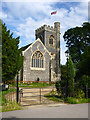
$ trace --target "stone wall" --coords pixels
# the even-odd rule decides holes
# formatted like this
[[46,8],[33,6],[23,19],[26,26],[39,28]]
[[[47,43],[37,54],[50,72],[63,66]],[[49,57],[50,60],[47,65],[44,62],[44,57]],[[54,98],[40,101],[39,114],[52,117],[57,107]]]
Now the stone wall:
[[[59,77],[60,79],[60,23],[59,22],[55,22],[54,25],[54,27],[47,25],[49,26],[45,25],[44,25],[37,29],[35,31],[36,38],[40,38],[38,37],[42,36],[44,42],[43,42],[46,47],[48,51],[55,55],[55,56],[51,61],[51,67],[52,67],[50,72],[51,74],[51,80],[55,81],[57,79],[54,77]],[[53,42],[55,42],[53,46],[50,46],[49,42],[49,38],[52,34],[53,35],[55,39],[55,41]]]
[[[50,80],[49,77],[50,77],[49,74],[49,63],[51,56],[50,57],[49,53],[42,44],[39,40],[37,40],[28,48],[30,49],[27,49],[24,53],[24,58],[23,73],[23,81],[36,81],[38,77],[39,79],[40,77],[40,81],[49,81]],[[40,70],[37,68],[36,70],[32,68],[31,63],[32,59],[31,61],[32,56],[31,58],[32,54],[36,51],[40,51],[44,56],[44,61],[45,67]]]

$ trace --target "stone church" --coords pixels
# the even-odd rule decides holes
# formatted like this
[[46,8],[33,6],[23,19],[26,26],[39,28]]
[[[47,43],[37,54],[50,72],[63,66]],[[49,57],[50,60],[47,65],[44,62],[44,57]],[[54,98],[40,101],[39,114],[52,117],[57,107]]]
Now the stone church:
[[60,80],[60,23],[55,21],[54,26],[44,25],[39,28],[35,30],[35,34],[36,40],[32,43],[23,47],[22,48],[22,55],[24,56],[24,60],[23,67],[21,71],[22,80],[25,81],[37,81],[38,77],[40,81],[49,81],[47,82],[53,81]]

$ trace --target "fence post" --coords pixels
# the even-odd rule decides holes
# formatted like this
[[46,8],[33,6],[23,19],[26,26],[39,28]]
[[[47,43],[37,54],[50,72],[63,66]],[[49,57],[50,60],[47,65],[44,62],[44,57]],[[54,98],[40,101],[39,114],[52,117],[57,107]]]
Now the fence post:
[[40,89],[40,105],[41,103],[41,87]]
[[17,87],[16,98],[17,104],[19,100],[19,92],[18,81],[18,73],[17,76]]

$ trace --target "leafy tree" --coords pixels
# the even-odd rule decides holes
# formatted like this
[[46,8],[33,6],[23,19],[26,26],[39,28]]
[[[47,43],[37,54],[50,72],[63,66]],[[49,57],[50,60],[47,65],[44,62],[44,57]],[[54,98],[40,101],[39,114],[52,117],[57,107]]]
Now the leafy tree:
[[66,31],[63,37],[66,42],[66,47],[68,47],[72,60],[75,64],[79,63],[77,62],[80,61],[80,57],[82,53],[83,53],[85,48],[90,45],[90,31],[89,33],[90,29],[90,23],[88,22],[84,22],[86,23],[83,23],[82,27],[78,27],[72,28]]
[[2,75],[2,21],[0,19],[0,82],[3,82],[1,81]]
[[2,21],[0,19],[0,45],[2,45]]
[[90,46],[88,46],[85,50],[83,54],[81,56],[81,60],[78,64],[78,68],[80,72],[82,75],[86,75],[90,76],[90,71],[89,73],[90,65]]
[[74,88],[74,84],[75,70],[75,66],[73,62],[72,61],[71,57],[70,55],[67,63],[68,68],[67,66],[67,76],[68,84],[67,88],[68,86],[67,91],[68,89],[67,93],[68,91],[68,96],[72,97],[73,96]]
[[81,62],[80,60],[77,66],[76,80],[78,80],[75,82],[79,82],[78,83],[81,88],[82,89],[86,87],[84,86],[86,86],[90,87],[90,83],[89,85],[90,81],[90,71],[89,73],[90,66],[90,62],[89,64],[90,60],[90,46],[87,46],[89,47],[85,47],[87,48],[85,49],[83,54],[81,56]]
[[67,78],[67,65],[61,65],[61,92],[63,97],[65,97],[66,90]]
[[66,97],[64,96],[67,91],[68,95],[68,96],[72,97],[74,92],[74,84],[75,70],[75,66],[73,62],[72,61],[71,56],[70,56],[67,63],[65,64],[67,65],[61,65],[61,81],[57,81],[56,84],[56,88],[59,95],[60,93],[62,97]]
[[65,84],[67,77],[67,65],[61,65],[61,74],[62,86],[65,86]]
[[21,50],[18,49],[19,45],[18,46],[19,42],[19,37],[15,38],[13,37],[13,33],[10,33],[10,30],[7,30],[7,26],[6,28],[5,24],[6,23],[2,24],[2,78],[3,82],[6,81],[14,79],[15,76],[21,68],[23,64],[23,57],[21,55]]
[[67,77],[67,65],[61,65],[60,69],[61,67],[61,80],[57,81],[55,85],[58,93],[60,95],[63,97],[64,97],[65,89]]

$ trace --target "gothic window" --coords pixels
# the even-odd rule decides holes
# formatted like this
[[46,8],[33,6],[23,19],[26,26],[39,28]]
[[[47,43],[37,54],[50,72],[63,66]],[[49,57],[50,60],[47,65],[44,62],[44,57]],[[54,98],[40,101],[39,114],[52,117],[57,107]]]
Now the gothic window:
[[53,45],[54,40],[54,36],[52,34],[49,38],[49,44],[52,45]]
[[40,51],[37,51],[33,54],[32,59],[32,67],[39,68],[44,68],[44,63],[43,65],[44,61],[44,58]]

